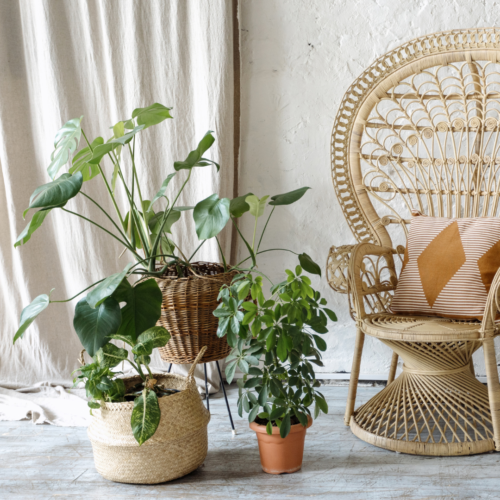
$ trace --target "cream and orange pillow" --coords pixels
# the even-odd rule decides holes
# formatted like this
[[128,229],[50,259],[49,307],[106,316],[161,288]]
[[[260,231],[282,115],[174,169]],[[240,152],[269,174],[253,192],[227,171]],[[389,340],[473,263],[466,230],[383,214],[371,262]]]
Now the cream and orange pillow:
[[460,319],[482,319],[489,289],[496,272],[500,266],[500,218],[468,218],[454,219],[424,216],[417,216],[412,218],[402,271],[391,305],[391,312],[399,314],[412,314],[449,317]]

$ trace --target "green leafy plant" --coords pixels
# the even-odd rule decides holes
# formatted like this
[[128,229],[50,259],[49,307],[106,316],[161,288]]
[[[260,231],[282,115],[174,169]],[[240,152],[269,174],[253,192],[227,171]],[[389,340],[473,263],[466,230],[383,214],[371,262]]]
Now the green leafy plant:
[[[136,135],[172,117],[171,109],[157,103],[147,107],[134,109],[131,118],[117,123],[111,128],[113,135],[106,140],[101,136],[89,141],[82,127],[82,117],[69,120],[56,135],[48,173],[51,181],[35,189],[23,217],[31,210],[38,209],[15,243],[16,247],[27,243],[52,210],[59,210],[92,224],[119,242],[134,260],[117,273],[97,281],[69,299],[53,300],[50,293],[40,295],[23,309],[14,342],[21,338],[36,317],[52,303],[68,302],[89,291],[76,305],[73,325],[85,350],[93,358],[93,362],[80,368],[76,379],[85,382],[90,409],[99,407],[99,401],[124,401],[132,397],[134,402],[131,425],[137,441],[141,444],[154,434],[160,419],[158,397],[166,393],[153,380],[149,366],[153,349],[165,345],[171,337],[166,329],[155,326],[161,314],[162,294],[154,278],[162,276],[171,265],[181,277],[191,266],[190,262],[198,250],[208,239],[215,238],[230,219],[230,200],[214,194],[192,206],[177,206],[179,197],[190,180],[195,167],[219,166],[216,162],[204,156],[215,141],[212,131],[208,131],[194,150],[190,152],[185,160],[175,162],[173,168],[151,200],[144,197],[137,173],[136,160]],[[191,211],[200,243],[188,259],[174,239],[170,230],[185,211]],[[140,377],[140,388],[135,388],[136,395],[126,393],[124,384],[115,369],[121,361],[130,363]],[[71,210],[70,203],[78,195],[98,208],[104,222],[94,220]],[[94,186],[98,179],[102,182],[112,202],[114,213],[110,213],[88,194],[87,186]],[[182,176],[182,187],[170,194],[170,184],[174,176]],[[129,357],[128,351],[113,344],[112,340],[126,342],[132,351],[133,361]],[[82,135],[87,144],[77,152]],[[124,200],[120,200],[118,187],[121,183]],[[60,173],[69,162],[69,172]],[[134,277],[140,281],[131,283]]]
[[314,416],[328,412],[328,406],[324,397],[317,389],[320,385],[316,379],[313,365],[323,366],[320,355],[327,347],[322,335],[328,332],[327,317],[336,322],[335,313],[326,307],[326,300],[311,287],[311,280],[302,273],[303,269],[299,264],[294,271],[286,270],[288,280],[271,287],[268,299],[264,294],[262,277],[251,273],[236,276],[231,286],[224,286],[220,292],[221,303],[214,313],[219,319],[218,336],[227,335],[228,341],[234,348],[227,360],[226,377],[228,383],[232,382],[237,366],[245,375],[237,381],[239,388],[238,413],[242,416],[243,411],[247,412],[249,422],[256,420],[266,425],[267,434],[272,434],[272,426],[277,425],[283,438],[287,436],[293,423],[299,423],[306,426],[314,402]]
[[[252,193],[233,199],[230,205],[231,217],[250,255],[234,267],[242,272],[232,280],[231,286],[222,286],[219,296],[220,304],[213,313],[219,320],[217,335],[226,338],[233,350],[227,359],[226,376],[228,383],[232,382],[237,366],[245,375],[237,381],[239,387],[238,412],[240,416],[246,411],[250,422],[255,420],[266,425],[267,434],[272,434],[273,425],[279,426],[281,437],[285,438],[289,433],[292,424],[299,423],[306,426],[313,403],[315,419],[320,412],[328,413],[328,406],[324,397],[318,390],[319,384],[315,377],[313,365],[323,366],[320,353],[326,350],[326,343],[321,336],[327,332],[327,317],[336,322],[335,313],[326,307],[326,300],[312,288],[310,278],[302,274],[303,270],[321,276],[321,268],[305,253],[299,254],[288,249],[278,248],[260,250],[260,246],[272,215],[277,206],[289,205],[301,199],[309,188],[305,187],[284,194],[259,198]],[[287,280],[276,285],[258,268],[257,261],[259,254],[272,251],[287,251],[297,255],[300,263],[294,271],[286,270]],[[251,241],[243,236],[235,221],[248,212],[254,217],[254,227]],[[258,219],[264,215],[267,204],[272,207],[257,242]],[[271,282],[270,295],[267,299],[264,294],[264,278]],[[242,265],[250,260],[251,264],[246,268]]]

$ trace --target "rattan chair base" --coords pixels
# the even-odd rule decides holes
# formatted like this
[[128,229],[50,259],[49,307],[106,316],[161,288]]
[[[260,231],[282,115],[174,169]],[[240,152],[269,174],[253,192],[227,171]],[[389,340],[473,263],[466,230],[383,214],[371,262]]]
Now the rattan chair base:
[[373,445],[395,451],[411,454],[441,456],[470,455],[495,450],[494,436],[487,388],[477,380],[471,371],[470,364],[472,353],[480,346],[480,342],[464,342],[460,341],[428,343],[420,342],[401,342],[384,340],[405,362],[402,375],[356,411],[350,420],[351,429],[356,436]]
[[485,453],[495,450],[495,445],[493,439],[481,440],[473,442],[441,443],[428,443],[414,442],[410,443],[403,441],[376,435],[367,431],[358,425],[355,420],[355,415],[352,415],[350,423],[350,427],[353,434],[360,439],[375,446],[391,451],[402,453],[427,456],[464,456]]

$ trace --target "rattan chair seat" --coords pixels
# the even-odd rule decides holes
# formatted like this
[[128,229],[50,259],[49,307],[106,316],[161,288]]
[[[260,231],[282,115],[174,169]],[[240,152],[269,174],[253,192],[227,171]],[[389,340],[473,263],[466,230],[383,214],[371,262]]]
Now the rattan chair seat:
[[415,342],[439,342],[443,341],[476,340],[481,339],[480,331],[481,323],[476,321],[420,316],[395,315],[383,313],[384,314],[372,314],[363,319],[362,330],[369,335],[381,339]]

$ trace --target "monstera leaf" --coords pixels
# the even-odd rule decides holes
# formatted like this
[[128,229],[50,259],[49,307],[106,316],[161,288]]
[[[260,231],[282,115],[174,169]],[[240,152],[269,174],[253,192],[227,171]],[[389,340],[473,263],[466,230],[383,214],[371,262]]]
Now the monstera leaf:
[[249,206],[249,210],[252,215],[257,218],[261,217],[264,213],[266,202],[269,196],[265,196],[260,199],[254,195],[249,195],[245,200]]
[[164,196],[166,190],[171,180],[176,174],[176,172],[173,173],[168,175],[166,179],[163,182],[159,190],[156,194],[151,203],[151,206],[159,199]]
[[189,154],[185,161],[178,161],[174,163],[174,169],[177,171],[184,169],[191,169],[197,166],[206,166],[212,164],[216,166],[218,171],[220,167],[217,163],[205,158],[202,158],[202,156],[212,145],[216,141],[212,134],[212,131],[208,131],[199,143],[197,148],[189,153]]
[[126,302],[126,306],[121,309],[122,321],[119,329],[116,333],[122,337],[130,339],[130,344],[135,345],[138,337],[141,333],[154,326],[160,317],[161,313],[162,293],[154,279],[149,279],[139,283],[133,287],[125,279],[120,285],[113,296],[118,302]]
[[269,205],[279,206],[282,205],[288,205],[293,203],[301,199],[307,190],[312,189],[308,187],[304,187],[287,193],[272,196]]
[[83,179],[81,172],[78,172],[73,175],[67,173],[63,174],[54,181],[43,185],[37,188],[30,197],[30,204],[23,214],[23,218],[30,208],[51,208],[63,206],[68,200],[76,196],[82,187]]
[[94,308],[99,305],[108,297],[112,295],[124,279],[132,264],[128,263],[124,270],[119,273],[114,274],[110,276],[103,281],[98,285],[89,293],[88,293],[86,298],[88,303],[90,307]]
[[137,118],[137,125],[144,125],[144,129],[157,124],[158,124],[169,118],[173,118],[170,114],[170,110],[173,108],[168,108],[163,105],[158,103],[155,103],[150,106],[143,108],[138,108],[134,110],[132,114],[132,118]]
[[139,125],[129,132],[118,138],[114,138],[103,144],[96,147],[94,150],[92,157],[88,161],[89,164],[98,164],[104,156],[119,147],[129,143],[137,133],[144,129],[144,125]]
[[83,177],[83,182],[88,181],[92,179],[100,173],[99,167],[95,164],[87,163],[92,158],[93,154],[93,150],[104,143],[103,137],[98,137],[92,142],[90,147],[88,146],[80,150],[74,157],[72,162],[72,166],[69,171],[70,174],[73,174],[77,172],[81,172]]
[[200,240],[208,239],[213,237],[220,233],[228,221],[230,216],[229,210],[230,202],[228,198],[219,199],[218,194],[213,194],[196,205],[193,212],[193,216],[195,223],[196,232]]
[[117,332],[121,322],[121,313],[119,304],[114,298],[109,297],[96,308],[93,308],[88,304],[86,296],[78,302],[75,310],[75,314],[73,324],[77,334],[83,346],[89,355],[93,357],[99,349],[109,342],[109,336]]
[[47,170],[50,177],[54,180],[60,168],[68,162],[70,156],[76,149],[81,137],[81,121],[83,116],[68,121],[57,133],[54,140],[54,150],[51,156],[51,162]]
[[240,196],[231,200],[230,205],[230,212],[233,217],[238,218],[242,216],[242,215],[250,210],[250,207],[246,201],[246,197],[253,195],[253,193],[247,193],[246,195]]
[[159,424],[161,416],[158,400],[155,392],[146,388],[145,387],[142,394],[134,400],[134,406],[131,417],[132,432],[137,442],[141,445],[147,440],[154,435]]
[[31,324],[34,320],[42,311],[46,309],[50,302],[48,294],[43,294],[38,296],[27,306],[23,310],[21,314],[19,327],[13,339],[13,343],[15,343],[17,339],[22,337],[25,331]]
[[34,214],[31,220],[18,237],[15,242],[14,247],[17,247],[28,242],[35,230],[39,228],[42,224],[45,218],[52,209],[42,209]]

